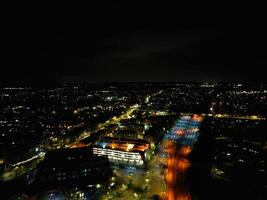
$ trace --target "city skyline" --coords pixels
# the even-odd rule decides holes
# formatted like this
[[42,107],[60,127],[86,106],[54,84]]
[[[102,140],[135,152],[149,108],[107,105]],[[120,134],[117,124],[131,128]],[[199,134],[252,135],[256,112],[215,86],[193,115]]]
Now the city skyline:
[[66,86],[47,88],[13,87],[0,88],[0,186],[0,196],[4,199],[40,199],[47,198],[68,199],[131,200],[140,200],[213,199],[262,199],[266,193],[266,155],[267,145],[266,141],[267,117],[266,110],[267,84],[211,83],[107,83],[101,84]]

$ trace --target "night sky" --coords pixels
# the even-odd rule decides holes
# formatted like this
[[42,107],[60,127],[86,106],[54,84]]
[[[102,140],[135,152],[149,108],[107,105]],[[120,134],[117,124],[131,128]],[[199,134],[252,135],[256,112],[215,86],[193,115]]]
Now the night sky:
[[242,4],[237,5],[183,4],[178,5],[138,3],[134,1],[126,3],[108,3],[99,1],[98,5],[50,5],[40,4],[36,5],[26,4],[6,6],[2,23],[3,58],[0,76],[2,85],[48,85],[68,83],[113,82],[146,81],[176,81],[180,82],[199,81],[266,81],[266,75],[264,71],[267,62],[266,57],[267,42],[266,37],[266,14],[264,5]]

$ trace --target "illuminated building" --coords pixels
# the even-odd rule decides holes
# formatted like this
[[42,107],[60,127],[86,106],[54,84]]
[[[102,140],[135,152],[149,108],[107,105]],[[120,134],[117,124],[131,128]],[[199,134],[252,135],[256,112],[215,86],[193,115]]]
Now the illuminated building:
[[107,156],[110,162],[117,164],[128,164],[132,165],[141,166],[145,163],[145,161],[149,159],[150,144],[147,142],[143,140],[117,140],[113,138],[102,138],[101,141],[97,142],[95,146],[94,148],[93,146],[93,154],[95,154],[99,156]]

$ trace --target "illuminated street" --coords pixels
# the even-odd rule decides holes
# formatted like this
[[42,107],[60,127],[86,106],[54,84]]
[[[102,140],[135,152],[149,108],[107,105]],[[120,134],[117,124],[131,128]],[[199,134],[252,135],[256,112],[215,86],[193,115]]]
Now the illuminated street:
[[194,115],[193,117],[185,116],[178,120],[175,127],[165,136],[165,140],[163,141],[163,145],[167,156],[165,177],[167,186],[167,191],[162,197],[162,199],[171,200],[187,200],[191,199],[190,193],[188,191],[187,185],[185,185],[185,173],[190,165],[189,159],[188,161],[187,156],[192,150],[192,145],[197,139],[199,133],[198,131],[198,127],[202,121],[202,117]]
[[66,146],[69,147],[70,147],[74,145],[80,141],[88,137],[92,134],[102,129],[103,129],[109,125],[113,124],[117,124],[121,121],[119,120],[131,118],[131,114],[135,111],[137,111],[139,106],[138,105],[134,105],[129,108],[125,110],[123,114],[119,116],[114,116],[110,119],[103,123],[98,124],[95,130],[93,131],[83,131],[80,135],[78,139],[73,143],[69,145]]

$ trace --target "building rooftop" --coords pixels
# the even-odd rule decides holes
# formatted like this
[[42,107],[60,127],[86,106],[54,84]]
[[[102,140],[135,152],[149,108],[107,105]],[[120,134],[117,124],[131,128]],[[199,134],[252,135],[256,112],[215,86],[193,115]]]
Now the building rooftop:
[[97,142],[96,146],[99,147],[109,149],[119,150],[121,151],[140,152],[140,151],[143,152],[149,149],[150,145],[147,141],[143,140],[121,140],[117,138],[109,138],[105,137],[99,142]]

